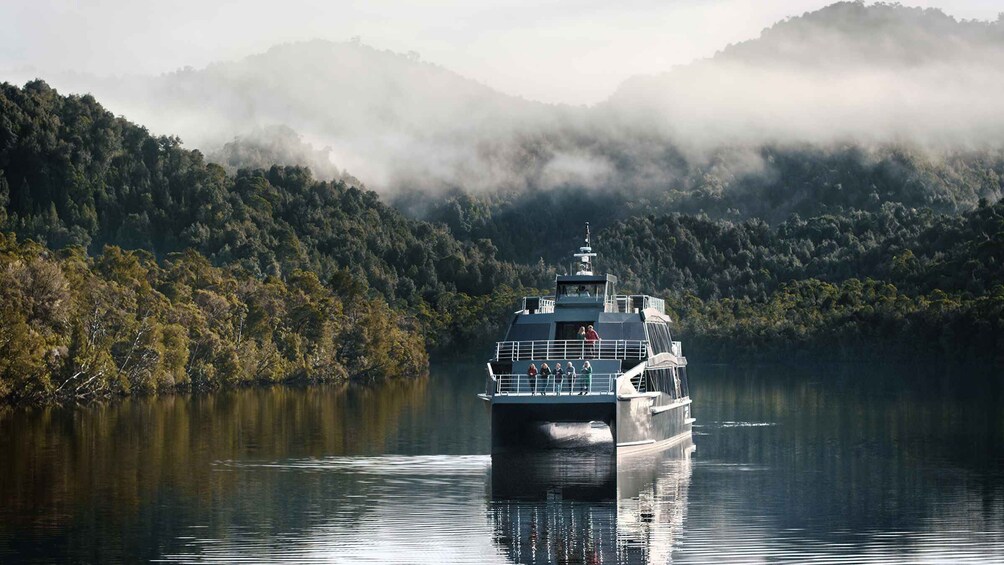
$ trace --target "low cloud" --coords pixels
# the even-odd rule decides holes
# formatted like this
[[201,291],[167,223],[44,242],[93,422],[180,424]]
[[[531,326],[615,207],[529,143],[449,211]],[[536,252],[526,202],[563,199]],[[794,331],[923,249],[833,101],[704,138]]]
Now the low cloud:
[[[324,177],[343,169],[380,191],[509,190],[571,186],[588,187],[670,188],[697,169],[727,167],[733,175],[767,171],[757,149],[761,145],[906,144],[937,151],[1004,147],[1004,22],[960,22],[938,11],[844,2],[773,26],[756,39],[726,48],[715,57],[673,69],[665,74],[628,79],[608,101],[589,108],[537,103],[504,94],[417,57],[378,50],[362,44],[318,41],[281,45],[255,57],[153,77],[96,78],[84,75],[44,77],[59,89],[92,93],[113,111],[150,128],[156,134],[177,134],[189,145],[213,155],[236,137],[254,136],[262,147],[280,147],[284,163],[296,158],[287,149],[296,146]],[[277,130],[298,143],[270,144],[260,134]],[[328,161],[319,160],[317,148],[325,148]]]

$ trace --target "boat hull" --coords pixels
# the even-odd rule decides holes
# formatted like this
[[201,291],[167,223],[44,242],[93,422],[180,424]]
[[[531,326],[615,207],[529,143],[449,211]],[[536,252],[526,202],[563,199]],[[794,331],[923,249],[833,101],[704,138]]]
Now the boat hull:
[[690,411],[690,399],[675,401],[658,397],[641,397],[637,398],[618,399],[617,406],[615,439],[618,450],[646,448],[656,444],[677,441],[691,436],[693,421]]
[[663,395],[650,394],[629,398],[621,398],[611,395],[600,397],[582,397],[577,401],[567,398],[551,400],[539,396],[517,400],[512,398],[492,403],[492,452],[499,452],[527,447],[547,447],[551,439],[541,431],[544,424],[602,422],[609,427],[612,441],[618,451],[648,450],[655,447],[662,448],[691,437],[693,420],[690,416],[690,399],[672,400]]

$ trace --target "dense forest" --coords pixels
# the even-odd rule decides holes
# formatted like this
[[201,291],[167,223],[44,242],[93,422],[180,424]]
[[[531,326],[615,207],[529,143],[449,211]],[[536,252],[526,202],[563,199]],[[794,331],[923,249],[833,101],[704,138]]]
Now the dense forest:
[[61,96],[42,81],[32,82],[20,88],[5,84],[0,89],[0,173],[0,199],[6,200],[4,226],[24,237],[41,241],[54,248],[77,244],[94,251],[106,244],[149,250],[158,256],[191,248],[218,264],[239,265],[255,276],[280,275],[296,269],[310,269],[325,281],[343,270],[391,300],[411,304],[436,298],[442,292],[486,293],[499,284],[532,284],[546,279],[547,272],[498,261],[491,241],[458,242],[443,226],[411,220],[381,202],[375,193],[337,182],[316,182],[307,168],[289,167],[243,170],[233,177],[218,166],[206,163],[200,152],[183,149],[178,138],[152,136],[143,128],[111,115],[90,96]]
[[857,211],[841,216],[826,215],[803,219],[797,216],[773,226],[758,219],[736,222],[682,214],[636,217],[611,226],[597,237],[597,249],[607,269],[620,273],[622,280],[632,287],[695,295],[707,301],[725,298],[764,298],[789,282],[810,279],[838,282],[854,278],[884,280],[911,294],[938,291],[983,295],[1004,282],[1004,200],[960,215],[941,215],[888,202],[877,212]]
[[703,354],[720,358],[742,356],[750,358],[804,356],[819,359],[856,359],[860,358],[982,360],[1004,362],[1004,204],[1003,200],[960,215],[940,215],[887,202],[878,212],[857,211],[841,217],[821,216],[804,220],[796,216],[773,227],[760,220],[734,222],[682,215],[636,217],[614,225],[597,236],[597,247],[605,269],[621,274],[624,285],[666,295],[691,345]]
[[[416,191],[396,194],[393,204],[418,216],[446,224],[461,239],[490,238],[502,259],[517,260],[538,256],[554,262],[566,259],[569,233],[576,233],[587,220],[600,229],[639,215],[678,213],[737,221],[756,218],[775,225],[796,214],[805,217],[828,215],[840,217],[859,211],[879,213],[888,202],[949,215],[975,209],[981,200],[994,202],[1004,196],[1004,150],[937,151],[897,144],[868,148],[859,145],[817,146],[804,144],[767,146],[742,151],[721,149],[708,163],[689,163],[681,155],[665,157],[666,182],[658,188],[636,189],[621,187],[604,190],[564,187],[543,190],[488,192],[455,191],[439,196]],[[519,230],[510,229],[515,225],[529,226]]]
[[92,258],[80,246],[53,252],[37,244],[0,235],[0,398],[11,400],[79,399],[182,388],[204,389],[230,385],[298,380],[339,382],[376,379],[403,374],[423,375],[429,365],[424,343],[411,321],[391,309],[382,299],[367,299],[351,286],[335,289],[321,283],[314,272],[295,270],[285,277],[253,277],[241,268],[216,268],[195,251],[168,254],[161,262],[147,251],[126,251],[111,245]]
[[[335,380],[424,372],[425,348],[446,349],[464,342],[486,327],[494,330],[505,320],[480,314],[484,309],[505,310],[514,302],[514,289],[552,279],[554,271],[542,265],[524,266],[497,260],[491,241],[459,242],[443,226],[409,219],[381,202],[375,194],[343,182],[316,182],[306,168],[276,166],[229,175],[219,166],[205,163],[200,152],[183,149],[176,138],[150,136],[144,129],[106,112],[92,97],[62,96],[38,80],[22,88],[0,85],[0,232],[7,231],[0,268],[4,283],[3,322],[0,326],[0,398],[44,398],[68,392],[106,394],[178,386],[203,386],[297,378]],[[98,324],[100,336],[86,336],[88,323]],[[266,364],[253,372],[237,361]],[[129,263],[128,276],[117,272],[117,263]],[[116,321],[94,321],[95,316],[117,316]],[[81,352],[83,341],[94,351]]]
[[227,171],[171,137],[157,137],[106,110],[90,96],[62,96],[40,80],[23,86],[0,85],[0,233],[0,293],[3,299],[0,332],[0,397],[10,400],[79,397],[296,379],[340,381],[422,373],[430,351],[451,354],[482,346],[498,334],[519,295],[549,288],[587,219],[604,228],[596,237],[600,269],[620,275],[623,289],[665,295],[691,352],[705,359],[783,357],[794,351],[820,358],[954,359],[1001,361],[1004,350],[1004,164],[995,151],[935,155],[899,148],[760,148],[769,171],[734,173],[725,165],[689,171],[676,188],[654,193],[559,188],[508,193],[398,194],[395,205],[431,220],[414,220],[344,175],[333,181],[316,181],[308,168],[294,166],[240,167],[281,161],[265,146],[234,142]]
[[[483,296],[501,287],[539,286],[553,278],[554,271],[536,263],[528,266],[497,260],[494,245],[487,239],[460,242],[442,225],[412,220],[381,202],[375,193],[340,182],[316,182],[306,168],[273,166],[268,169],[245,169],[234,175],[206,161],[198,151],[183,150],[177,138],[151,136],[145,129],[113,116],[89,96],[61,96],[40,80],[21,87],[0,86],[0,227],[57,249],[76,244],[96,254],[106,244],[151,251],[156,257],[192,248],[217,265],[239,266],[255,277],[284,276],[299,269],[313,271],[325,284],[346,280],[363,285],[368,295],[381,296],[396,307],[449,318],[458,303],[470,303],[470,296]],[[450,336],[434,333],[433,344],[450,345]]]

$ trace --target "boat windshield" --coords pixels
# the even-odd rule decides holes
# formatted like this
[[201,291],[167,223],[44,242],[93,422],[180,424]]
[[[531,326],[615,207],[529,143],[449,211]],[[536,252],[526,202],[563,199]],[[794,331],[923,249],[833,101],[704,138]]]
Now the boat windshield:
[[557,288],[558,296],[593,297],[604,297],[605,283],[590,283],[572,282],[570,283],[559,283]]

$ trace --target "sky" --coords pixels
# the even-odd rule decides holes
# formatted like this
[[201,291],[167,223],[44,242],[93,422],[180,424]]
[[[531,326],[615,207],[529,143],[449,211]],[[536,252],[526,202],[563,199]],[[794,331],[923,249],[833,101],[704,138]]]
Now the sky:
[[[277,43],[311,39],[345,41],[355,38],[376,48],[416,53],[425,61],[436,63],[508,94],[550,103],[593,104],[608,97],[624,79],[637,74],[652,74],[711,55],[728,44],[753,38],[773,22],[833,3],[825,0],[510,0],[472,2],[468,0],[389,1],[271,0],[5,0],[0,3],[0,72],[30,68],[41,74],[71,71],[101,75],[160,74],[188,66],[199,68],[215,61],[234,59],[260,52]],[[960,19],[995,20],[1004,9],[1004,0],[905,0],[903,5],[936,7]]]

